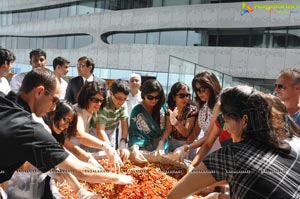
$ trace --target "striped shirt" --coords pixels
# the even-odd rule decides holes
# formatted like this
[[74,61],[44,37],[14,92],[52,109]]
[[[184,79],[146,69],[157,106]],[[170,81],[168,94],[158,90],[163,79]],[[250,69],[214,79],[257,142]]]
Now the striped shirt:
[[273,199],[277,199],[300,198],[300,147],[300,139],[293,138],[292,150],[288,154],[275,149],[252,140],[247,140],[229,145],[211,154],[203,161],[217,181],[225,179],[227,180],[230,186],[230,195],[231,199],[263,199],[268,198]]
[[96,119],[96,123],[100,123],[105,125],[105,130],[114,130],[118,127],[119,123],[119,121],[124,119],[128,119],[128,116],[126,103],[124,103],[121,107],[117,109],[114,105],[112,101],[111,97],[108,97],[107,103],[105,107],[97,112]]

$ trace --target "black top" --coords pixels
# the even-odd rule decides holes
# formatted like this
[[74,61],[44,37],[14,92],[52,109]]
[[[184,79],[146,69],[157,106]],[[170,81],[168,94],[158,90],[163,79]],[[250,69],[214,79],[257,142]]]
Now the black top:
[[15,170],[17,170],[25,161],[29,162],[41,171],[45,172],[49,170],[66,159],[68,155],[55,139],[43,126],[43,125],[37,122],[32,118],[32,114],[30,108],[26,102],[24,101],[14,93],[10,92],[7,96],[0,94],[0,157],[0,183],[10,179]]

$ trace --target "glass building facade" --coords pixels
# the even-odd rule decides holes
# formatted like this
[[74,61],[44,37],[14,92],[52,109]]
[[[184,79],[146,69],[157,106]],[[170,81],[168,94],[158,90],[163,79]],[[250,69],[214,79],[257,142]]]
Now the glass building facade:
[[[133,9],[155,7],[172,6],[183,5],[190,5],[208,3],[218,3],[241,2],[246,2],[250,0],[239,1],[235,0],[85,0],[83,1],[77,1],[56,5],[29,9],[19,10],[4,11],[0,12],[0,26],[5,26],[12,25],[29,22],[53,19],[63,17],[82,15],[96,13],[107,12],[121,10]],[[253,2],[255,0],[251,0]]]

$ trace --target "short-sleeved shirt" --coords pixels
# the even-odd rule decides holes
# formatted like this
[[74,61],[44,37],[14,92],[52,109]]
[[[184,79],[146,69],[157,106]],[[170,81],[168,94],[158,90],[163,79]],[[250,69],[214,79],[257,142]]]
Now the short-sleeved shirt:
[[49,170],[66,159],[68,155],[51,134],[39,123],[34,120],[28,104],[19,97],[13,92],[9,92],[7,96],[1,95],[0,93],[0,126],[3,128],[0,128],[0,155],[1,159],[0,164],[0,183],[10,179],[15,170],[17,170],[25,161],[29,162],[41,171],[45,172]]
[[[119,123],[119,121],[124,119],[128,119],[128,115],[126,103],[123,104],[120,108],[116,108],[113,103],[111,97],[108,97],[107,103],[106,106],[101,109],[97,112],[96,119],[96,123],[100,123],[105,125],[105,130],[114,130],[118,127]],[[95,127],[94,121],[93,123],[92,121],[92,126]]]
[[[219,181],[225,179],[227,180],[230,186],[230,195],[231,199],[254,199],[270,198],[275,199],[300,198],[300,150],[300,142],[298,138],[297,143],[292,145],[292,149],[290,153],[285,153],[279,150],[270,147],[266,145],[253,140],[247,140],[229,145],[226,146],[206,157],[203,162],[218,182]],[[295,146],[299,146],[296,149]]]

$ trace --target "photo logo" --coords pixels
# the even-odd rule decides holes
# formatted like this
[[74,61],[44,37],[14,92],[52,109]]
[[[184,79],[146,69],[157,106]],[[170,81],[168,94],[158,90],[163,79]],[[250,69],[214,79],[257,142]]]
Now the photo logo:
[[246,14],[247,13],[253,12],[255,10],[250,6],[248,5],[244,2],[242,2],[241,10],[240,15],[242,16]]
[[253,7],[249,5],[244,2],[242,2],[240,13],[241,16],[245,15],[247,13],[253,12],[255,8],[255,10],[264,10],[271,14],[292,14],[299,13],[300,4],[294,3],[254,3]]

